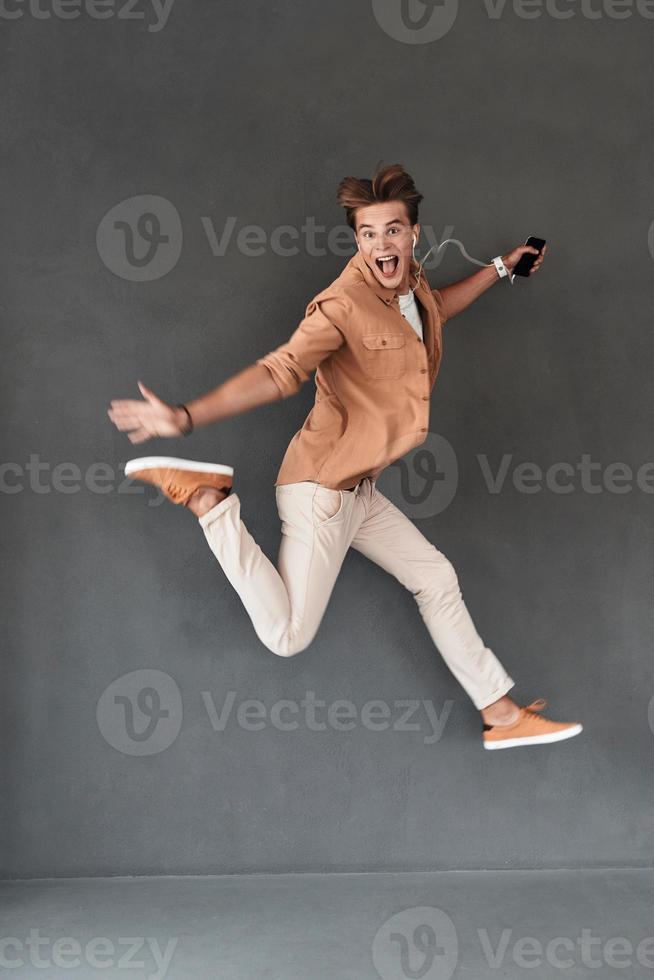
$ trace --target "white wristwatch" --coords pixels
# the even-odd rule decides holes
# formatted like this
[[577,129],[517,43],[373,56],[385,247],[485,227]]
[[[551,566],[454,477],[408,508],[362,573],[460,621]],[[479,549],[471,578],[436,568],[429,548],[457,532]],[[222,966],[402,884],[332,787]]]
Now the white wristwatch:
[[494,258],[493,257],[492,261],[500,278],[509,277],[509,281],[513,286],[514,275],[509,273],[509,272],[505,265],[501,256],[498,256]]

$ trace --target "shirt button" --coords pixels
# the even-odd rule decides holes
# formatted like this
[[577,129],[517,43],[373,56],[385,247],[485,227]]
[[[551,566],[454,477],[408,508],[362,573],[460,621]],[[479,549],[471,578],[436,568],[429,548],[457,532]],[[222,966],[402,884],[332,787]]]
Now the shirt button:
[[428,431],[427,430],[427,428],[425,427],[421,427],[419,431],[424,432]]
[[421,369],[420,368],[420,373],[427,373],[427,369],[423,369],[425,368]]
[[429,396],[424,395],[423,397],[422,395],[422,400],[428,401],[429,400]]

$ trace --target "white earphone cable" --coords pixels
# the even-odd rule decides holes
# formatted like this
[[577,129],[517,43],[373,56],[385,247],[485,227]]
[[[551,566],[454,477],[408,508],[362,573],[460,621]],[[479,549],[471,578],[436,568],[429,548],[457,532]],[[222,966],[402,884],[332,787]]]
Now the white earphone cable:
[[[463,256],[471,263],[485,268],[494,264],[492,263],[485,263],[478,260],[469,255],[461,241],[452,238],[445,240],[439,244],[433,245],[421,259],[419,263],[416,286],[411,289],[412,293],[416,287],[417,288],[420,282],[420,277],[426,260],[434,249],[438,252],[442,248],[449,243],[457,244]],[[415,244],[414,246],[414,261],[415,259]]]

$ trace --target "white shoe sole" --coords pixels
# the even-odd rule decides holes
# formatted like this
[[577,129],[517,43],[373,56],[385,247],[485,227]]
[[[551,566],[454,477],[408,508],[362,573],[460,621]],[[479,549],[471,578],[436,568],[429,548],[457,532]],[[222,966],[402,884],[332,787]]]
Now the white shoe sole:
[[507,748],[555,742],[567,739],[577,735],[584,730],[582,724],[577,724],[568,728],[550,734],[509,739],[498,741],[484,741],[484,748],[488,750],[495,750]]
[[233,476],[234,468],[223,464],[209,463],[172,457],[161,457],[153,456],[132,459],[127,462],[124,469],[125,474],[129,475],[139,470],[159,468],[171,468],[195,472],[212,473]]

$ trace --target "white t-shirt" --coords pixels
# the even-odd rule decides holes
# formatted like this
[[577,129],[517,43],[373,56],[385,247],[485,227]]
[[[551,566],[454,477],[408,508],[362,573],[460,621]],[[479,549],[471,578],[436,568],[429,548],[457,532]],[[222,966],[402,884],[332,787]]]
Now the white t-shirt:
[[423,328],[420,313],[413,292],[409,291],[410,292],[404,295],[398,294],[399,304],[401,314],[405,317],[421,339],[423,339]]

